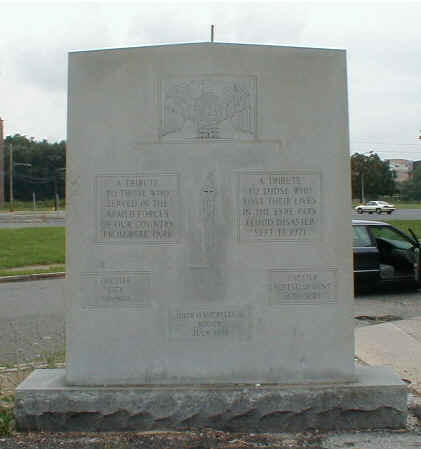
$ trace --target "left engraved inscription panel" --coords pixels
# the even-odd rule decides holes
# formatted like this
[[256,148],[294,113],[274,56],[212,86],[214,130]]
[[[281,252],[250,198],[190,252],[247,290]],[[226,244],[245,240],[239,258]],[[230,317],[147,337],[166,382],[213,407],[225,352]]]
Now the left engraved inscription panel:
[[81,291],[83,299],[82,303],[82,307],[91,308],[140,308],[150,306],[151,304],[150,294],[151,272],[147,271],[132,271],[128,272],[112,271],[97,273],[81,273]]
[[114,242],[164,243],[176,242],[178,229],[179,194],[178,190],[178,177],[176,173],[141,173],[130,175],[123,174],[101,175],[96,177],[97,231],[97,241],[101,243]]

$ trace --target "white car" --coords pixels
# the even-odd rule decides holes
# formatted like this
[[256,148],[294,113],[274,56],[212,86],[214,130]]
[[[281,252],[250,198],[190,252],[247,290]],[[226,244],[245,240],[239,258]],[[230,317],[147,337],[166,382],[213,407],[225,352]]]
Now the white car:
[[358,212],[356,213],[362,214],[365,212],[367,212],[371,214],[375,212],[379,214],[384,213],[390,214],[395,210],[395,206],[386,202],[382,201],[370,201],[364,205],[360,205],[354,208]]

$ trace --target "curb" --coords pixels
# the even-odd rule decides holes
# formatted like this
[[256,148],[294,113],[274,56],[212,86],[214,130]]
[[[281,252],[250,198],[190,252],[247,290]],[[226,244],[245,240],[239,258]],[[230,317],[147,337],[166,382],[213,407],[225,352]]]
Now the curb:
[[30,281],[50,279],[59,278],[65,278],[66,274],[66,272],[56,272],[54,273],[45,273],[25,275],[7,276],[0,277],[0,283],[15,282]]

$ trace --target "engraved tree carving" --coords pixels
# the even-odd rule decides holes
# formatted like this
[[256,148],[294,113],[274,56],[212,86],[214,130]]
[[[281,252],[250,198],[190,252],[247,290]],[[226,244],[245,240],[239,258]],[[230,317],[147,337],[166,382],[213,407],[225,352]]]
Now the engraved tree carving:
[[163,101],[163,119],[161,137],[176,132],[183,132],[185,138],[212,139],[225,138],[221,131],[222,125],[228,125],[228,128],[253,135],[255,125],[254,102],[254,94],[251,90],[250,81],[244,80],[237,81],[220,79],[211,79],[207,80],[193,80],[171,83],[165,90]]

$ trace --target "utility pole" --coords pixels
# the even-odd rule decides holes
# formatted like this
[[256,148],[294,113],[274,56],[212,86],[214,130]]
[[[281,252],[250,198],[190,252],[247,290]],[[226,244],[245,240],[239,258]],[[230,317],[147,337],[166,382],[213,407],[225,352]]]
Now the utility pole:
[[[365,166],[361,171],[360,173],[361,177],[361,200],[364,205],[365,202],[365,181],[364,176],[366,168]],[[373,150],[369,150],[368,152],[360,153],[363,155],[369,155],[368,157],[372,155],[374,153]]]
[[13,186],[13,182],[14,166],[17,165],[29,167],[33,166],[32,165],[31,163],[14,163],[13,160],[13,144],[10,144],[9,149],[9,212],[15,211],[14,210],[14,203]]
[[5,188],[4,181],[5,179],[4,168],[4,121],[0,118],[0,207],[4,207],[4,199],[5,201],[4,194]]
[[9,210],[11,213],[14,209],[13,204],[14,199],[13,198],[13,146],[11,143],[9,146]]
[[364,172],[362,172],[361,175],[361,199],[363,204],[365,203],[365,199],[364,184]]

